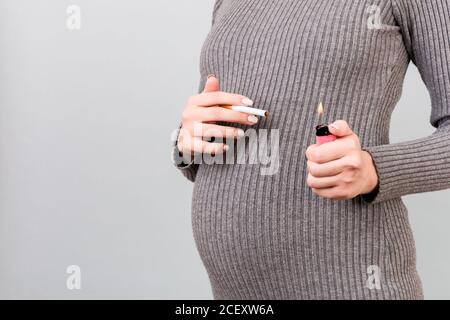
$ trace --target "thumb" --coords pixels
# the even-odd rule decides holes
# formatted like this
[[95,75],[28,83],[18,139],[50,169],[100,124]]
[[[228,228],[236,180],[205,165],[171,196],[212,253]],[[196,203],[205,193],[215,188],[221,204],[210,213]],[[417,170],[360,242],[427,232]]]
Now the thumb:
[[353,134],[353,132],[352,130],[346,121],[342,120],[338,120],[329,125],[329,131],[334,135],[338,137],[343,137],[348,136]]
[[220,91],[220,85],[219,81],[214,75],[210,75],[207,80],[205,84],[204,91],[202,92],[206,93],[218,91]]

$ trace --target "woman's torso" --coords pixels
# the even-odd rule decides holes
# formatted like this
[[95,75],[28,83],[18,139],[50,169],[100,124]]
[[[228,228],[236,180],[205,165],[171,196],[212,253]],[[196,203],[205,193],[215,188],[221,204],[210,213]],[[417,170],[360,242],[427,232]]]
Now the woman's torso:
[[[210,278],[215,298],[308,299],[352,299],[421,298],[422,290],[416,270],[414,242],[403,202],[399,199],[368,205],[359,197],[343,202],[316,197],[306,185],[306,148],[314,142],[314,128],[317,124],[316,107],[320,100],[324,102],[326,112],[324,122],[345,119],[359,136],[363,147],[389,143],[389,124],[391,113],[399,98],[409,59],[402,41],[402,35],[395,23],[390,0],[346,0],[283,0],[222,0],[217,10],[213,27],[205,42],[201,57],[201,77],[213,73],[218,77],[223,91],[238,93],[253,98],[256,108],[267,109],[272,116],[256,125],[257,132],[276,133],[279,137],[279,165],[275,172],[263,173],[268,166],[260,161],[253,163],[200,165],[196,179],[193,201],[193,228],[197,246]],[[381,287],[372,287],[378,274]],[[256,145],[262,148],[264,141],[258,140]]]

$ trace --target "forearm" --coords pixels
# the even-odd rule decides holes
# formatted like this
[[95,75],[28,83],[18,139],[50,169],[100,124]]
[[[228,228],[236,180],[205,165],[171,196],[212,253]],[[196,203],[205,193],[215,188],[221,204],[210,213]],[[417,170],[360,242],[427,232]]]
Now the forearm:
[[399,197],[410,194],[427,192],[441,190],[450,188],[450,117],[446,121],[442,121],[435,133],[427,137],[406,142],[376,146],[365,148],[372,156],[379,178],[379,183],[378,190],[370,194],[362,197],[365,201],[375,203]]

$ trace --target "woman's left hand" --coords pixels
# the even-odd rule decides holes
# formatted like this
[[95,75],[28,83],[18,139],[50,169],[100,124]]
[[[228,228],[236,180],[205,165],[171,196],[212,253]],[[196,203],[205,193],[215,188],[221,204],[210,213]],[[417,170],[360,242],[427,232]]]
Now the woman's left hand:
[[306,152],[308,171],[307,183],[314,193],[322,197],[341,200],[353,198],[361,194],[367,194],[374,190],[378,183],[378,178],[374,164],[371,156],[368,152],[361,149],[361,145],[358,136],[354,133],[346,122],[342,120],[338,120],[329,126],[329,131],[337,137],[336,141],[331,142],[320,145],[315,144],[310,146]]

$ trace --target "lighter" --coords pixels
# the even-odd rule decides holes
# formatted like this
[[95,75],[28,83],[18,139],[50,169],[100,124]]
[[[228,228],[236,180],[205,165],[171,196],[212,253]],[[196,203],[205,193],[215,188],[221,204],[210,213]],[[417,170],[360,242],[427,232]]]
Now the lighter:
[[[329,132],[329,130],[328,126],[323,124],[320,124],[316,126],[316,143],[319,145],[330,142],[334,141],[338,138]],[[320,103],[317,110],[319,118],[319,123],[323,122],[322,121],[324,110],[322,102],[320,102]]]

